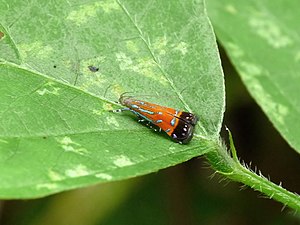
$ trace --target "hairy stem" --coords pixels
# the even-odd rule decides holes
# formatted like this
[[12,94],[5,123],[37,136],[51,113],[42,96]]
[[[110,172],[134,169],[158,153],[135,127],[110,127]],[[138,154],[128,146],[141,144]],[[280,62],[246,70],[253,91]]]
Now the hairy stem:
[[253,189],[262,193],[270,198],[282,203],[285,206],[287,206],[297,211],[300,211],[300,196],[285,189],[280,185],[273,183],[262,175],[259,171],[259,174],[258,174],[244,166],[238,160],[232,137],[229,130],[229,135],[231,155],[227,150],[225,146],[220,142],[216,145],[215,151],[211,151],[205,155],[211,165],[218,173],[222,174],[232,180],[240,182],[252,188]]

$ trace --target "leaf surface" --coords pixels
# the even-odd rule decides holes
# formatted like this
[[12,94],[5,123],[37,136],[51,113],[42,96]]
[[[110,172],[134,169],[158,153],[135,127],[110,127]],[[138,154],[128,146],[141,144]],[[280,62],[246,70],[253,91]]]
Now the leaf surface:
[[[156,171],[160,169],[180,163],[211,150],[219,135],[224,109],[224,86],[222,73],[214,36],[202,1],[187,2],[145,1],[99,1],[53,2],[36,0],[28,2],[16,1],[5,1],[0,10],[0,30],[3,34],[0,40],[0,129],[0,198],[17,198],[36,197],[91,184],[128,178]],[[127,113],[115,114],[108,111],[119,107],[115,102],[122,93],[128,91],[142,95],[153,95],[153,102],[172,107],[195,112],[200,118],[194,138],[189,145],[180,145],[171,141],[167,135],[156,132],[136,122],[135,116]]]
[[299,7],[299,1],[295,0],[288,1],[280,0],[254,0],[246,1],[228,0],[224,1],[208,0],[208,10],[218,37],[239,73],[246,87],[274,125],[290,145],[298,152],[300,152],[300,141],[299,137],[300,131],[300,100],[299,95],[300,73],[300,44],[299,40],[300,32],[298,24],[299,15],[298,11]]

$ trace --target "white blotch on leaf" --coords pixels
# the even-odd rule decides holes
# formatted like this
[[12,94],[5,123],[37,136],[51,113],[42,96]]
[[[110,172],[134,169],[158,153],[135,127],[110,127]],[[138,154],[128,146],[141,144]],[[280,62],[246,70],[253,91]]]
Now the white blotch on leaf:
[[39,95],[51,94],[55,95],[59,95],[59,92],[60,88],[55,86],[56,85],[52,82],[46,82],[48,83],[44,84],[41,88],[36,91]]
[[99,173],[94,176],[96,177],[104,180],[108,180],[108,181],[112,179],[113,177],[111,175],[104,173]]
[[116,166],[121,167],[129,166],[134,164],[127,156],[123,155],[118,155],[120,156],[117,156],[113,162]]
[[100,5],[99,2],[94,2],[96,3],[80,5],[78,9],[76,10],[71,11],[67,17],[67,20],[69,20],[73,22],[78,26],[80,26],[86,23],[91,19],[96,17],[97,15],[97,10],[98,10]]
[[185,55],[188,51],[188,44],[184,42],[179,42],[177,46],[174,46],[174,50],[180,51],[179,52],[183,55]]
[[155,53],[156,54],[160,56],[161,56],[166,54],[166,50],[167,42],[168,42],[166,36],[162,36],[164,37],[159,37],[155,39],[155,40],[151,46],[153,49]]
[[237,10],[234,5],[229,4],[225,6],[225,10],[229,13],[232,14],[236,14],[237,12]]
[[75,142],[72,141],[70,137],[66,136],[64,137],[60,140],[60,142],[61,144],[66,145],[72,144]]
[[137,58],[134,62],[129,56],[122,52],[118,52],[120,53],[116,53],[116,59],[118,63],[119,61],[119,68],[124,71],[128,70],[129,71],[138,73],[146,77],[148,77],[154,80],[159,82],[164,85],[168,83],[166,78],[159,72],[161,72],[158,68],[156,63],[152,60],[154,59],[150,57],[141,58]]
[[236,44],[231,42],[227,42],[227,46],[230,51],[230,54],[231,52],[233,56],[237,58],[244,56],[244,52],[243,52],[242,48],[241,48],[237,45]]
[[154,62],[152,58],[141,58],[139,59],[138,60],[138,65],[140,73],[141,74],[154,80],[159,82],[159,83],[163,85],[167,85],[167,79],[159,72],[161,71],[157,69],[157,65]]
[[100,7],[103,7],[101,8],[105,11],[103,12],[109,13],[116,10],[120,10],[120,8],[117,2],[118,1],[105,0],[103,0],[99,2]]
[[137,42],[131,41],[133,40],[129,40],[127,41],[126,42],[126,46],[128,50],[134,53],[138,53],[140,50],[136,43]]
[[289,110],[288,107],[285,106],[281,104],[276,104],[276,108],[274,114],[275,114],[274,117],[276,121],[277,119],[277,122],[286,127],[285,119],[288,115],[289,114]]
[[262,105],[264,109],[267,113],[269,115],[278,123],[285,126],[285,119],[287,116],[289,112],[288,107],[284,106],[283,104],[279,103],[277,99],[274,99],[272,95],[271,95],[263,88],[261,83],[259,82],[257,78],[253,77],[250,82],[248,81],[247,80],[249,87],[254,91],[252,92],[256,97],[256,99],[259,99],[260,105]]
[[130,70],[135,72],[139,72],[137,71],[139,70],[137,65],[134,65],[132,59],[129,57],[123,52],[118,52],[120,53],[116,53],[116,57],[118,62],[119,62],[119,66],[121,70]]
[[9,142],[3,139],[0,139],[0,142],[3,143],[7,143]]
[[170,146],[169,149],[171,151],[175,150],[176,148],[174,146]]
[[278,23],[277,23],[271,18],[265,15],[259,14],[260,15],[255,15],[249,19],[249,25],[253,28],[254,32],[267,41],[268,44],[275,48],[279,48],[288,46],[289,45],[293,42],[291,38],[283,33]]
[[101,110],[97,109],[99,110],[93,109],[92,113],[96,115],[101,116],[103,114],[103,110]]
[[47,58],[51,57],[54,52],[53,47],[41,41],[33,41],[35,42],[26,43],[22,43],[18,44],[20,53],[24,59],[25,59],[30,56],[33,55],[38,58],[42,59],[43,58]]
[[48,177],[53,181],[59,181],[64,179],[64,177],[60,174],[52,170],[49,170],[48,173]]
[[73,141],[70,137],[66,136],[61,139],[58,139],[58,141],[61,145],[62,148],[67,152],[73,152],[82,155],[87,154],[88,152],[85,148],[81,147],[81,145],[80,144]]
[[97,12],[98,12],[100,8],[106,13],[111,13],[111,12],[116,10],[120,10],[120,8],[116,1],[106,0],[102,0],[90,4],[86,3],[84,5],[80,5],[77,10],[75,10],[71,11],[67,17],[67,19],[73,22],[78,26],[82,25],[89,22],[89,20],[94,18],[97,17]]
[[285,119],[288,115],[289,111],[288,107],[277,101],[279,100],[274,98],[269,92],[265,90],[264,86],[259,79],[262,74],[265,78],[269,75],[267,73],[257,66],[248,62],[243,62],[241,64],[243,68],[241,72],[242,77],[248,85],[249,89],[251,89],[253,94],[259,101],[262,106],[267,113],[269,115],[281,125],[285,125]]
[[69,177],[77,177],[86,176],[90,174],[90,171],[88,171],[87,167],[81,164],[78,165],[71,169],[67,169],[65,172],[65,175]]
[[103,103],[103,109],[107,111],[112,110],[113,110],[112,104],[108,103]]
[[247,76],[257,76],[262,75],[262,70],[259,66],[249,62],[243,61],[245,62],[241,62],[240,64],[242,68],[243,73],[247,74]]
[[300,51],[298,51],[295,55],[294,60],[295,58],[295,62],[299,62],[300,60]]
[[93,109],[92,112],[94,114],[100,116],[106,113],[107,113],[107,111],[115,109],[111,106],[113,105],[109,103],[103,103],[102,105],[102,109]]
[[54,183],[41,183],[43,184],[39,184],[35,187],[38,189],[44,189],[53,190],[58,188],[58,185]]
[[107,117],[106,118],[106,123],[109,125],[111,125],[115,127],[119,127],[120,126],[115,117],[109,116]]

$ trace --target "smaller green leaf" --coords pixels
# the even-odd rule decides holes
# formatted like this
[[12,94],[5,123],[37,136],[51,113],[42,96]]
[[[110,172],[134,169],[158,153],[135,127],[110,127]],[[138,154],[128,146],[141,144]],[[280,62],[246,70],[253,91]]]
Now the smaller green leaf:
[[250,93],[258,103],[274,125],[291,146],[298,152],[300,152],[300,102],[299,98],[300,70],[300,48],[299,37],[300,33],[298,22],[300,18],[298,11],[299,7],[299,1],[295,0],[286,1],[284,0],[256,0],[246,1],[228,0],[224,1],[212,0],[208,0],[208,10],[219,39],[224,46],[230,58],[237,69],[242,79]]

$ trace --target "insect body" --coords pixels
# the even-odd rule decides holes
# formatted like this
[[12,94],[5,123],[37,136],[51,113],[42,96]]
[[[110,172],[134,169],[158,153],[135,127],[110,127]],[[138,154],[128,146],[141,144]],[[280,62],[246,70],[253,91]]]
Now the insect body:
[[187,112],[180,111],[172,108],[162,106],[144,101],[134,99],[131,97],[122,95],[118,101],[127,108],[118,109],[113,112],[130,111],[138,116],[141,121],[146,121],[156,126],[161,130],[165,131],[174,141],[185,144],[189,142],[193,138],[194,126],[196,125],[198,118],[194,114]]

